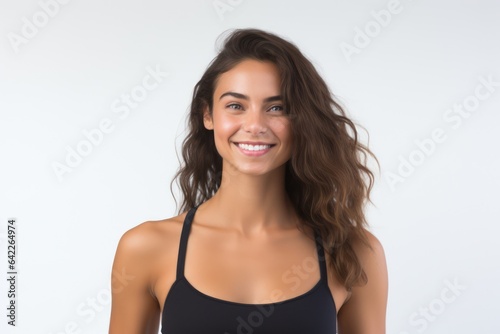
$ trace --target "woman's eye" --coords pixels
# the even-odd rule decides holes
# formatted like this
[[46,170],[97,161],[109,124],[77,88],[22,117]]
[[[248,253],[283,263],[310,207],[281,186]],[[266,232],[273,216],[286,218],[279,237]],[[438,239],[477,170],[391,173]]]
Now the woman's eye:
[[237,104],[229,104],[227,107],[231,109],[237,109],[235,110],[241,109],[241,105]]
[[276,111],[280,112],[283,111],[283,106],[277,105],[278,106],[273,106],[269,109],[272,111]]

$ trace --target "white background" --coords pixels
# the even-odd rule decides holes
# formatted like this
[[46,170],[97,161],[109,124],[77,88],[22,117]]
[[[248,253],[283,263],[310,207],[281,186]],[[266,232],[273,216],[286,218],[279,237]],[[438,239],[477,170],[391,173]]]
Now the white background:
[[[266,1],[262,0],[122,1],[74,0],[59,7],[46,22],[39,1],[0,1],[0,267],[7,268],[6,223],[11,216],[18,219],[18,327],[6,326],[7,279],[0,279],[1,333],[20,333],[104,333],[108,330],[110,306],[109,297],[111,267],[117,243],[123,232],[144,221],[163,219],[177,214],[168,185],[178,165],[176,153],[185,134],[185,118],[194,86],[215,53],[216,37],[229,28],[252,27],[268,30],[291,40],[311,59],[355,122],[367,129],[370,146],[382,165],[373,193],[374,204],[367,207],[368,222],[385,247],[390,277],[387,332],[399,334],[428,333],[500,333],[498,317],[500,299],[498,254],[500,165],[499,151],[500,63],[499,1],[431,1],[401,0],[395,10],[387,1]],[[64,164],[68,151],[86,139],[82,131],[96,129],[104,118],[110,120],[114,127],[78,165],[59,179],[54,171],[54,163]],[[170,74],[123,118],[113,111],[112,104],[141,85],[149,66]],[[24,19],[41,27],[17,45],[13,36],[23,38]],[[387,177],[397,175],[403,160],[410,161],[413,170],[392,184]],[[470,116],[448,113],[451,107],[469,102]],[[394,10],[381,26],[375,19],[375,14],[389,8]],[[483,99],[474,97],[482,78],[497,83],[488,90],[484,85],[478,89]],[[348,44],[358,49],[350,56],[341,50]],[[429,143],[434,131],[441,132],[440,142]],[[216,11],[217,2],[229,6],[225,12]],[[365,29],[369,33],[368,42],[358,35]],[[416,142],[427,143],[423,150]],[[449,284],[459,286],[449,291]],[[368,138],[361,129],[365,144]]]

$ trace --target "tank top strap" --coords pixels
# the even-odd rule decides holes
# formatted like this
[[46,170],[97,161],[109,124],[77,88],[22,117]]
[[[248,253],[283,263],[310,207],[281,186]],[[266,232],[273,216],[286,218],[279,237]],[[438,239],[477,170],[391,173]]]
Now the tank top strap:
[[189,210],[185,217],[182,228],[179,247],[177,263],[177,274],[176,278],[179,279],[184,276],[184,269],[186,253],[187,246],[187,242],[192,223],[193,218],[196,211],[199,205],[197,205]]
[[324,249],[322,243],[322,239],[320,235],[315,230],[315,238],[318,257],[319,260],[321,280],[323,283],[328,284],[327,270],[326,259]]

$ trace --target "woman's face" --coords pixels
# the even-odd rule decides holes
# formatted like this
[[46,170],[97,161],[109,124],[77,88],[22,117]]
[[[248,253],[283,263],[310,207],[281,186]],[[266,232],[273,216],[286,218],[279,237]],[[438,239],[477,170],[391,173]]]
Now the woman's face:
[[283,108],[283,102],[280,96],[280,78],[278,70],[273,63],[253,60],[244,60],[230,70],[220,75],[216,86],[213,98],[213,112],[211,116],[206,109],[204,116],[204,124],[207,129],[213,130],[216,147],[224,162],[229,164],[238,171],[246,174],[259,175],[268,173],[285,164],[291,156],[292,144],[292,138],[290,121]]

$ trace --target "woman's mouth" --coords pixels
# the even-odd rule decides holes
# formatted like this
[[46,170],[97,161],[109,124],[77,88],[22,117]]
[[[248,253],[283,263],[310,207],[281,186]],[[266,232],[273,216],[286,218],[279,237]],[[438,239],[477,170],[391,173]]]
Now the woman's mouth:
[[268,152],[275,144],[258,144],[252,145],[254,144],[239,143],[235,143],[235,144],[243,154],[250,156],[259,156],[264,154]]

